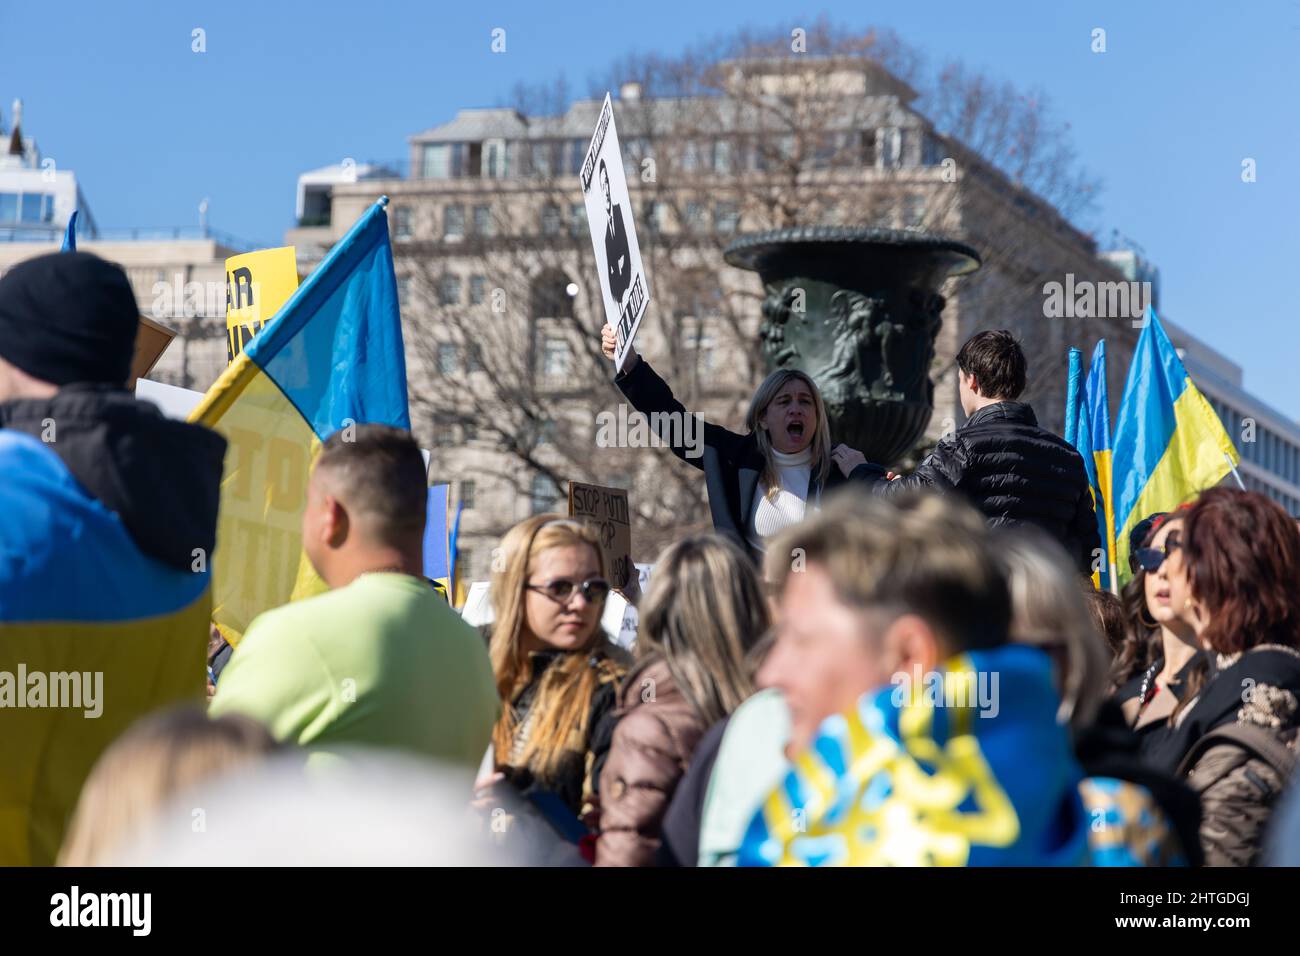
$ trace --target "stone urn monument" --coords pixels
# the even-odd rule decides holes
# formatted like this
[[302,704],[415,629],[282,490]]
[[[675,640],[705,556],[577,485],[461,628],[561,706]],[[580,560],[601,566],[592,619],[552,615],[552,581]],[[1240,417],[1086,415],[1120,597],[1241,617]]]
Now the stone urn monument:
[[767,371],[796,367],[816,380],[825,401],[833,439],[863,451],[869,461],[889,465],[913,448],[924,432],[933,412],[933,386],[929,374],[945,301],[938,291],[948,277],[968,274],[981,267],[978,252],[962,243],[917,232],[873,228],[820,226],[791,228],[743,236],[728,245],[724,259],[731,265],[758,272],[765,288],[760,335]]

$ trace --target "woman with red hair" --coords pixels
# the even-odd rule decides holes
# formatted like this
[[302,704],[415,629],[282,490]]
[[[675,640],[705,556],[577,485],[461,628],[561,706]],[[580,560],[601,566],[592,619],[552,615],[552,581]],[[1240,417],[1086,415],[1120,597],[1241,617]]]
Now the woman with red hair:
[[1269,815],[1296,765],[1296,742],[1300,730],[1300,531],[1281,507],[1260,494],[1218,487],[1205,492],[1186,513],[1181,542],[1166,558],[1170,604],[1194,630],[1208,657],[1208,676],[1199,692],[1152,742],[1148,752],[1155,763],[1185,779],[1202,799],[1201,840],[1208,865],[1248,865],[1256,860]]

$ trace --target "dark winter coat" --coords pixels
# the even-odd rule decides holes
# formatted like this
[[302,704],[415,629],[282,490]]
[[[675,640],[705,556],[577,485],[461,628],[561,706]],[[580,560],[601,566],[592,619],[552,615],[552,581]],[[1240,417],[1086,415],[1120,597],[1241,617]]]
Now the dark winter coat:
[[878,483],[877,490],[892,495],[911,489],[955,490],[986,516],[991,524],[1034,524],[1061,543],[1081,571],[1091,572],[1095,550],[1100,548],[1100,536],[1082,456],[1066,440],[1039,426],[1031,406],[1017,402],[999,402],[977,410],[958,430],[942,438],[914,473],[894,481]]

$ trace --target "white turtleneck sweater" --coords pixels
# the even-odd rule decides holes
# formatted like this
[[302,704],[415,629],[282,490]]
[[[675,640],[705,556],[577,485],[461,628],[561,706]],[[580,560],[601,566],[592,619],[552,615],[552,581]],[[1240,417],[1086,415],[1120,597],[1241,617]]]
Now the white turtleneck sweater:
[[771,453],[778,469],[780,488],[770,501],[765,487],[761,482],[756,490],[754,507],[750,516],[747,536],[750,544],[760,551],[765,550],[765,540],[787,527],[802,520],[805,513],[811,475],[812,452],[810,447],[797,454],[788,454],[772,449]]

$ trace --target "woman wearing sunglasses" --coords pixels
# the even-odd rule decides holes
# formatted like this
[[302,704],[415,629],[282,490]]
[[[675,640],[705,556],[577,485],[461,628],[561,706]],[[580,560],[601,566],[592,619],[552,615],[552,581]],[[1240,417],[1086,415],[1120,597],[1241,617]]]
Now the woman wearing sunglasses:
[[503,708],[492,737],[497,780],[504,778],[527,796],[557,798],[577,821],[591,795],[591,782],[600,767],[593,767],[593,737],[616,704],[616,689],[631,660],[600,629],[600,619],[610,586],[605,577],[602,553],[595,533],[578,522],[555,515],[537,515],[518,524],[506,534],[493,564],[491,598],[495,616],[490,643],[490,655]]
[[1186,509],[1153,517],[1141,546],[1131,550],[1131,563],[1136,573],[1124,592],[1124,606],[1128,624],[1128,638],[1118,657],[1113,672],[1118,687],[1114,695],[1128,724],[1143,742],[1168,723],[1200,689],[1205,679],[1205,657],[1193,626],[1181,615],[1188,598],[1181,577],[1170,574],[1180,566]]
[[1207,655],[1208,675],[1203,688],[1145,747],[1147,759],[1157,768],[1182,777],[1201,798],[1203,816],[1200,833],[1207,864],[1245,866],[1257,861],[1262,835],[1278,798],[1294,773],[1300,717],[1300,533],[1281,507],[1261,494],[1216,487],[1203,493],[1183,519],[1180,549],[1164,561],[1173,607],[1194,630]]

